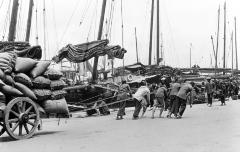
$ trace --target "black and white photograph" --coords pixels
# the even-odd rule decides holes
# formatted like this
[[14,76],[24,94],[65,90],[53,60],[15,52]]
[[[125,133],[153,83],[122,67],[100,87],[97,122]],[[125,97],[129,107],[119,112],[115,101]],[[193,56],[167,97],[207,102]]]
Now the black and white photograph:
[[0,0],[0,152],[147,152],[240,152],[240,73],[238,60],[240,55],[240,0],[235,0]]

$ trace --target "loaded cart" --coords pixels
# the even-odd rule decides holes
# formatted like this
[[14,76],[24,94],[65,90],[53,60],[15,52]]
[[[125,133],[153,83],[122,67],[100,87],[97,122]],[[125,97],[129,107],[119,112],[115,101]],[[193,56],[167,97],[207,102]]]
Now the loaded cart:
[[[0,136],[6,131],[9,135],[11,137],[16,140],[29,138],[33,136],[40,123],[41,119],[40,117],[45,116],[52,114],[57,114],[65,117],[69,117],[69,112],[65,98],[66,92],[63,88],[67,85],[63,80],[63,74],[59,71],[51,68],[51,61],[43,61],[39,60],[41,57],[41,53],[35,53],[39,51],[39,46],[37,50],[26,48],[23,50],[14,46],[14,49],[8,50],[2,46],[0,41]],[[31,50],[33,53],[30,52],[30,57],[22,53],[29,53]]]

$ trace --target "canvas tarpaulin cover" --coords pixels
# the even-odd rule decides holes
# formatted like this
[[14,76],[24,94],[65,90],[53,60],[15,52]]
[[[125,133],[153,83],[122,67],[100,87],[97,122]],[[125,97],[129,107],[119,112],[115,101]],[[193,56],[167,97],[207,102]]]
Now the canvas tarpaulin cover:
[[53,60],[57,63],[58,63],[63,59],[65,58],[71,62],[78,63],[86,61],[92,58],[93,57],[98,56],[109,55],[109,58],[113,58],[114,57],[122,59],[126,50],[125,50],[119,46],[108,46],[106,45],[110,42],[106,39],[105,40],[101,40],[89,42],[81,44],[76,45],[68,44],[68,45],[64,47],[59,51],[57,56],[53,57]]
[[38,46],[29,46],[31,45],[27,42],[21,42],[5,41],[0,41],[0,52],[6,52],[13,51],[20,57],[25,57],[29,58],[36,59],[40,60],[42,56],[42,51],[41,47],[37,45]]

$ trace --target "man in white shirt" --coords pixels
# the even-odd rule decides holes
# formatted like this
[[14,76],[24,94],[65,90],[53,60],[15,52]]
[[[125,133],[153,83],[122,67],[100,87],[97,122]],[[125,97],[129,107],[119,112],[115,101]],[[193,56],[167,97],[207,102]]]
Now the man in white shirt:
[[[134,120],[139,118],[138,116],[140,111],[142,107],[148,105],[146,104],[150,104],[150,91],[148,87],[146,86],[146,82],[144,81],[143,80],[140,84],[141,86],[136,92],[133,96],[133,99],[135,103],[135,110],[133,114],[133,118]],[[146,107],[143,111],[142,116],[143,116],[146,110]]]

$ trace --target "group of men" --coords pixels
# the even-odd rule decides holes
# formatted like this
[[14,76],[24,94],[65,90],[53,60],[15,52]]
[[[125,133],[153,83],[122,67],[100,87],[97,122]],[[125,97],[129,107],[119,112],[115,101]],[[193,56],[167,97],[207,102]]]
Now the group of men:
[[[149,109],[152,110],[152,114],[151,118],[155,118],[155,110],[160,109],[159,115],[160,119],[164,110],[168,110],[167,118],[171,118],[173,114],[175,119],[180,119],[183,115],[188,101],[191,109],[192,105],[193,99],[192,91],[199,92],[196,90],[200,90],[193,81],[188,83],[182,79],[175,78],[170,85],[165,84],[163,78],[158,85],[148,84],[145,80],[141,81],[140,86],[137,90],[133,95],[130,87],[124,79],[119,87],[119,91],[114,95],[117,96],[117,101],[119,101],[119,110],[117,114],[116,120],[121,120],[125,114],[126,101],[131,98],[135,105],[135,108],[132,119],[136,120],[139,118],[139,114],[142,108],[142,113],[140,117],[143,117],[145,113],[148,106],[152,108]],[[207,100],[208,100],[207,104],[210,108],[212,105],[212,99],[216,93],[219,86],[210,79],[212,78],[207,78],[207,81],[203,83],[203,87],[207,95]],[[218,97],[222,103],[221,105],[225,105],[225,100],[226,96],[223,89],[221,89]],[[237,93],[239,89],[235,89]],[[237,88],[239,87],[234,87]]]
[[[152,117],[150,118],[154,118],[154,115],[157,108],[161,109],[160,110],[159,117],[162,117],[162,114],[166,106],[166,101],[169,97],[170,99],[170,103],[168,106],[168,113],[167,117],[170,118],[172,114],[174,114],[174,118],[178,118],[177,119],[181,118],[186,108],[187,101],[188,97],[191,97],[191,90],[192,91],[195,84],[193,82],[189,83],[187,83],[184,81],[179,81],[177,78],[171,85],[170,89],[167,89],[166,85],[165,85],[162,80],[150,93],[150,88],[151,86],[145,81],[141,81],[140,86],[137,90],[132,96],[133,97],[133,101],[135,104],[135,109],[133,115],[133,119],[135,120],[139,118],[139,114],[142,108],[142,112],[141,117],[143,117],[145,113],[148,106],[149,105],[151,105],[151,100],[153,99]],[[128,84],[126,84],[126,81],[123,81],[122,85],[120,85],[120,89],[119,100],[125,100],[129,94],[131,97],[131,90]],[[117,115],[117,120],[123,119],[123,115],[125,114],[125,101],[120,104],[120,106],[119,111]],[[192,106],[191,98],[190,99],[190,106]]]

